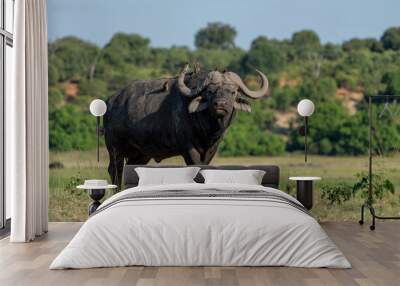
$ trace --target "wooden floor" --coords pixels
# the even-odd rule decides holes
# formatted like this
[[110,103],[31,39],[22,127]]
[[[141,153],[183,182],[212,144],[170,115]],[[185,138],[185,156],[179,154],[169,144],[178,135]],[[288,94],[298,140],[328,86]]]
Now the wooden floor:
[[81,225],[80,223],[50,223],[50,229],[48,234],[42,238],[29,244],[10,244],[7,238],[0,241],[0,286],[35,285],[66,285],[70,286],[81,285],[165,285],[169,286],[190,285],[287,285],[400,285],[400,223],[392,222],[379,222],[375,232],[371,232],[367,225],[361,226],[355,223],[324,223],[323,227],[344,253],[352,264],[353,268],[348,270],[334,269],[311,269],[280,267],[133,267],[78,270],[48,270],[49,265],[54,258],[74,235]]

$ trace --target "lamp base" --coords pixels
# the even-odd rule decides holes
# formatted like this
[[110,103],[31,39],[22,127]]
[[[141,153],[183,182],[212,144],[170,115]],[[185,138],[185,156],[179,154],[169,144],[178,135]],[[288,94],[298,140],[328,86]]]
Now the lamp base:
[[297,193],[296,195],[298,200],[303,204],[306,209],[311,210],[313,206],[313,181],[311,180],[298,180],[297,183]]
[[104,197],[106,190],[107,189],[89,189],[87,190],[88,194],[93,201],[89,206],[88,208],[88,212],[89,216],[97,210],[101,203],[100,200]]

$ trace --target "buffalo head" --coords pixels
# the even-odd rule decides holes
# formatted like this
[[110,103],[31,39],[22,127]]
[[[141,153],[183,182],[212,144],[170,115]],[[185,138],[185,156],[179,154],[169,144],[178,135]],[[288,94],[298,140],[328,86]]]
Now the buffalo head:
[[252,91],[245,85],[240,77],[236,73],[215,71],[209,72],[203,82],[196,88],[189,88],[185,83],[185,76],[188,71],[189,67],[187,64],[178,78],[178,89],[182,94],[191,99],[188,108],[189,112],[192,113],[202,111],[206,109],[212,114],[219,118],[224,118],[231,115],[234,110],[241,110],[247,112],[251,112],[251,108],[249,103],[245,98],[257,99],[267,95],[268,87],[268,81],[266,76],[261,72],[257,70],[257,72],[261,78],[261,89],[257,91]]

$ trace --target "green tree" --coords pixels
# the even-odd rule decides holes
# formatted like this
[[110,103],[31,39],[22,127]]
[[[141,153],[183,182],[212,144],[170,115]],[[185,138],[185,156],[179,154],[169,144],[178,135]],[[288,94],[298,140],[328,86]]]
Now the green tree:
[[[367,117],[362,112],[355,115],[349,115],[340,102],[332,101],[327,102],[322,102],[317,104],[317,109],[310,120],[309,131],[309,144],[311,152],[324,155],[355,155],[366,154],[368,143],[368,126]],[[291,133],[288,144],[288,151],[304,150],[304,137],[300,135],[296,127]],[[296,124],[301,125],[300,121]]]
[[304,31],[295,32],[292,36],[291,42],[296,54],[297,58],[304,59],[311,59],[316,56],[315,55],[315,54],[319,54],[321,47],[321,45],[319,37],[314,31],[310,30],[302,30]]
[[64,95],[62,91],[58,88],[53,86],[50,86],[48,92],[48,101],[49,111],[50,113],[54,110],[61,107],[64,99]]
[[373,53],[368,50],[364,49],[356,50],[348,52],[344,56],[334,69],[334,77],[340,87],[351,89],[356,89],[360,87],[366,87],[366,85],[370,85],[372,82],[374,85],[379,84],[381,76],[380,72],[377,74],[378,70],[375,64],[379,63],[379,59],[383,57],[382,54]]
[[317,80],[311,79],[305,79],[299,87],[298,96],[297,101],[302,99],[307,98],[315,102],[320,102],[331,101],[335,95],[337,88],[336,83],[333,79],[329,78],[321,78]]
[[227,24],[216,22],[213,23],[209,23],[206,27],[201,29],[196,33],[195,38],[195,45],[197,48],[212,49],[229,49],[235,47],[234,41],[237,34],[235,28]]
[[398,70],[396,71],[387,73],[383,76],[382,81],[386,86],[385,91],[386,94],[399,95],[400,95],[400,70]]
[[112,38],[108,44],[103,49],[97,62],[96,69],[95,78],[99,79],[106,82],[106,86],[110,94],[114,93],[130,82],[137,79],[148,79],[153,77],[157,77],[161,75],[160,58],[160,53],[150,48],[150,41],[148,39],[136,34],[117,33]]
[[267,155],[279,155],[283,153],[285,149],[285,144],[282,136],[272,133],[274,122],[274,113],[266,108],[267,100],[266,100],[252,102],[252,113],[238,112],[237,117],[225,136],[219,147],[219,154],[223,156],[241,156],[250,155],[254,156]]
[[262,131],[256,125],[235,123],[228,131],[219,147],[219,154],[222,156],[244,156],[249,155],[253,156],[270,155],[281,155],[285,150],[284,140],[278,135],[266,130]]
[[110,95],[105,81],[102,80],[97,78],[91,79],[93,80],[84,79],[79,82],[79,92],[78,96],[80,97],[85,96],[89,96],[91,99],[98,98],[106,100]]
[[275,88],[272,94],[272,98],[270,99],[274,100],[275,105],[276,109],[280,110],[281,111],[285,111],[296,104],[300,98],[299,93],[299,88],[295,87],[286,86],[282,87]]
[[49,86],[50,86],[54,85],[58,83],[60,79],[60,76],[59,67],[58,67],[54,64],[50,62],[49,61],[48,68],[48,82]]
[[192,53],[192,60],[200,64],[204,69],[208,70],[212,70],[216,68],[220,70],[226,69],[230,66],[234,66],[242,57],[244,53],[240,48],[234,48],[229,50],[213,49],[198,49]]
[[385,49],[396,50],[400,50],[400,27],[391,27],[385,31],[381,38],[381,41]]
[[52,110],[49,114],[49,141],[50,149],[64,151],[73,149],[84,150],[95,148],[96,144],[95,127],[95,119],[90,114],[82,112],[80,108],[72,105],[68,105],[60,109]]
[[183,47],[173,46],[170,48],[163,48],[153,49],[153,53],[159,58],[160,65],[163,71],[167,73],[170,73],[174,75],[181,71],[183,67],[186,63],[191,62],[191,56],[192,58],[191,52],[188,47]]
[[342,46],[330,43],[328,43],[323,46],[322,53],[323,58],[324,58],[330,61],[334,61],[340,59],[343,55],[343,51]]
[[60,80],[66,80],[75,77],[87,77],[89,73],[89,67],[94,61],[100,49],[95,45],[75,37],[64,37],[50,44],[49,45],[49,78],[51,83],[54,83]]
[[112,38],[108,44],[104,48],[102,57],[106,63],[113,66],[117,68],[125,64],[132,64],[138,66],[147,66],[151,63],[153,58],[149,46],[150,40],[141,36],[137,34],[133,34],[117,33]]
[[342,46],[344,51],[348,52],[357,50],[366,49],[375,52],[381,52],[384,50],[381,42],[373,38],[369,38],[363,39],[354,38],[344,42]]
[[245,72],[254,71],[254,69],[259,69],[268,72],[275,72],[283,69],[286,63],[286,55],[284,50],[280,46],[278,41],[270,40],[263,36],[260,36],[253,41],[250,49],[248,53],[243,57],[242,64],[243,68]]

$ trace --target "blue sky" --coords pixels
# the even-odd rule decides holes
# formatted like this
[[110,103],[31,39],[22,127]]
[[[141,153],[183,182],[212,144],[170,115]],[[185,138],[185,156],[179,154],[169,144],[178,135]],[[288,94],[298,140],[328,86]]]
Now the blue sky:
[[150,39],[153,47],[168,47],[172,45],[185,45],[193,48],[194,35],[198,29],[205,26],[210,22],[218,21],[231,24],[235,27],[238,33],[236,40],[236,44],[241,47],[247,49],[254,38],[260,35],[278,39],[289,38],[293,32],[304,29],[312,29],[318,33],[322,41],[338,43],[354,37],[379,37],[385,29],[391,26],[400,26],[400,0],[394,0],[253,0],[168,0],[47,0],[49,41],[68,35],[74,35],[98,44],[102,46],[110,39],[115,32],[138,33]]

